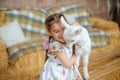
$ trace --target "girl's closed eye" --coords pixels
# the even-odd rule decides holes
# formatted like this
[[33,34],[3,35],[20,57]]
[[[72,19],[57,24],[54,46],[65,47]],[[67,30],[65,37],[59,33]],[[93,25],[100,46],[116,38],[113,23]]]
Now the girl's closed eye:
[[59,33],[59,30],[55,30],[54,33]]

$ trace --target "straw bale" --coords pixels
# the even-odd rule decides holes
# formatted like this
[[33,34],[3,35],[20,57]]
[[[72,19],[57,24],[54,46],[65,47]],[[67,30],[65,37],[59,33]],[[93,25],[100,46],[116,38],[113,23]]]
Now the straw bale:
[[5,24],[6,24],[7,20],[6,22],[6,17],[4,16],[6,16],[4,11],[0,11],[0,26],[4,25]]
[[8,57],[5,45],[2,39],[0,37],[0,74],[5,71],[7,70],[8,64]]
[[[8,56],[5,45],[2,39],[0,37],[0,74],[5,71],[7,70],[8,64]],[[4,11],[0,11],[0,26],[4,25],[6,22],[5,14]]]
[[0,78],[3,80],[5,79],[14,80],[32,80],[33,78],[34,77],[39,75],[43,67],[45,60],[45,56],[42,51],[37,51],[39,52],[28,54],[30,55],[26,55],[24,56],[19,58],[17,62],[16,61],[15,65],[10,66],[7,72],[2,74],[1,76],[0,74]]
[[118,24],[112,21],[110,21],[103,19],[95,17],[90,17],[89,20],[94,26],[94,27],[104,30],[113,30],[113,29],[117,31],[119,31],[119,29]]
[[90,17],[92,18],[89,18],[90,23],[94,26],[93,27],[97,28],[104,31],[109,33],[111,39],[112,38],[113,39],[114,38],[118,38],[120,36],[120,32],[119,29],[118,24],[112,21],[108,21],[104,19],[94,17]]
[[[28,54],[30,55],[26,55],[22,57],[20,57],[13,67],[13,69],[16,69],[18,73],[19,72],[24,72],[22,71],[26,70],[26,73],[22,73],[22,74],[26,74],[28,71],[28,74],[32,75],[33,73],[34,75],[39,73],[37,72],[40,72],[42,67],[43,67],[45,61],[45,57],[42,51],[37,51],[39,52]],[[38,68],[36,72],[34,70],[33,69],[37,68]],[[31,71],[29,70],[33,70],[33,71]],[[29,71],[30,71],[30,72],[29,73]],[[36,73],[34,73],[34,72],[35,72]]]

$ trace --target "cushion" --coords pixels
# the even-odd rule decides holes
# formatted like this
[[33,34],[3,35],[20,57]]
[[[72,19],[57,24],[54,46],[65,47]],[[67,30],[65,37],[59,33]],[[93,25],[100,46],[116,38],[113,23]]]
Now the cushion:
[[26,40],[26,39],[22,31],[18,22],[18,21],[15,20],[15,21],[9,23],[5,25],[0,27],[0,37],[2,38],[5,43],[7,47],[9,47],[16,44]]

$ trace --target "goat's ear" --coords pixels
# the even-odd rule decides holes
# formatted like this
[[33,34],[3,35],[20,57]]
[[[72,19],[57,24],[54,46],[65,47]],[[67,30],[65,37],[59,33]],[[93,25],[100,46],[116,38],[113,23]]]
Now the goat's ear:
[[81,30],[76,30],[75,33],[76,35],[80,34]]
[[66,27],[70,27],[70,26],[65,20],[63,16],[61,17],[61,21],[65,28]]

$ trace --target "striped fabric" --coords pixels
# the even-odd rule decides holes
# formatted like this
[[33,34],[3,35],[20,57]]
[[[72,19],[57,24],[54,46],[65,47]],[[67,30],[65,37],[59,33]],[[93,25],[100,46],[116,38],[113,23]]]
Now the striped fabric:
[[10,64],[13,65],[18,58],[31,53],[42,50],[43,52],[44,50],[43,45],[42,45],[44,40],[42,39],[30,39],[32,40],[28,40],[25,42],[20,43],[15,45],[8,48],[9,56],[10,54],[9,58]]
[[37,38],[41,37],[41,34],[46,34],[44,23],[45,19],[46,19],[47,13],[44,9],[40,8],[42,9],[26,9],[28,8],[24,9],[20,8],[22,9],[11,9],[7,10],[6,14],[7,18],[8,23],[9,22],[15,20],[13,19],[17,19],[19,22],[26,37],[29,38]]
[[49,14],[58,13],[59,13],[59,12],[64,14],[68,21],[69,22],[71,23],[76,21],[80,23],[82,26],[86,27],[90,25],[90,23],[88,21],[89,15],[90,15],[88,11],[83,5],[79,4],[80,5],[73,5],[61,6],[53,7],[49,9],[48,10]]
[[109,44],[109,34],[103,31],[99,30],[95,28],[90,27],[92,28],[87,28],[89,32],[90,37],[92,42],[92,48],[97,48],[107,46],[105,45]]
[[[73,23],[71,22],[77,21],[83,26],[87,28],[91,27],[91,25],[88,20],[89,16],[89,13],[86,8],[82,5],[69,5],[65,6],[59,6],[47,9],[48,10],[44,9],[40,8],[42,9],[9,9],[7,12],[7,21],[12,21],[14,19],[20,20],[19,21],[26,37],[29,38],[40,38],[38,37],[46,39],[46,35],[45,34],[47,33],[45,29],[44,22],[44,21],[48,15],[59,12],[64,13],[68,20],[72,20],[69,22]],[[108,39],[108,34],[102,31],[96,29],[92,28],[91,30],[88,29],[92,42],[92,47],[95,48],[102,47],[107,45],[109,40]],[[102,40],[101,38],[102,36]],[[102,32],[102,35],[101,33]]]

